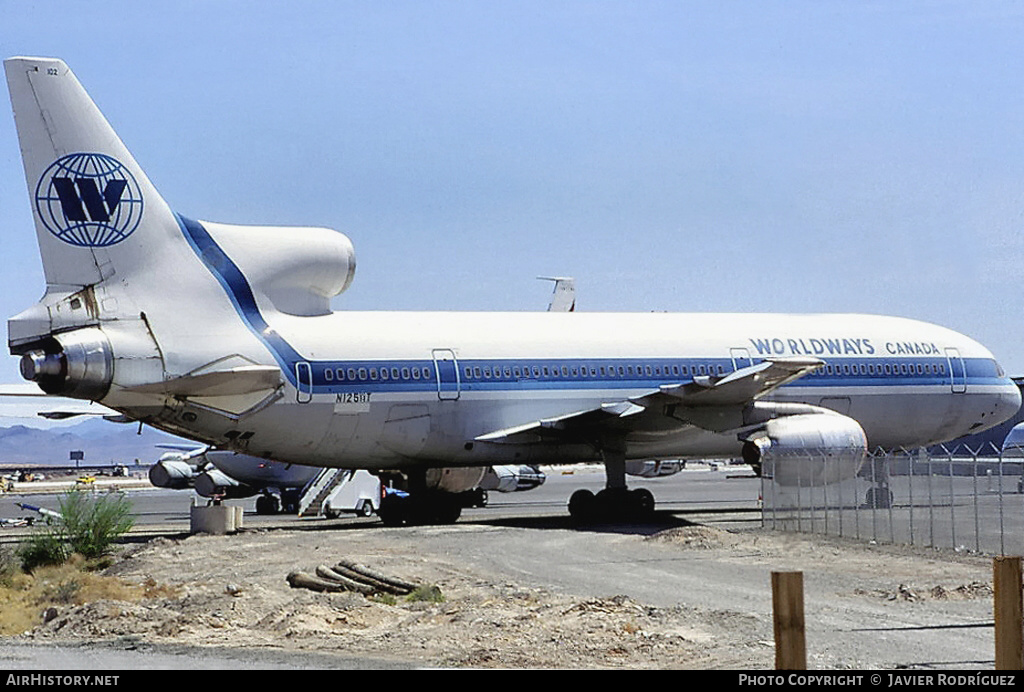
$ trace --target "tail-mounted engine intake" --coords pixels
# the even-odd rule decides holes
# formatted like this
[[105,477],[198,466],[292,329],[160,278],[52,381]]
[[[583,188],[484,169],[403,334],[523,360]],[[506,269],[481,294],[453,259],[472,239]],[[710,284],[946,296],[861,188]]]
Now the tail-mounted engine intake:
[[99,328],[89,327],[54,335],[41,346],[22,354],[20,365],[22,377],[35,383],[48,394],[98,401],[107,393],[113,378],[113,354],[109,341]]

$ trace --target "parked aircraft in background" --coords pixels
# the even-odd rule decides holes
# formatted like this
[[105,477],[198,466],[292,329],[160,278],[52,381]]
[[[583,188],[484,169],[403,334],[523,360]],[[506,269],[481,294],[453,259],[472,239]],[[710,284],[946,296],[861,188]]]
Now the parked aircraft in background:
[[571,277],[539,277],[537,279],[555,281],[552,298],[548,308],[549,312],[574,312],[576,307],[575,280]]
[[[191,489],[203,497],[219,499],[238,499],[257,496],[256,509],[258,514],[295,513],[299,506],[302,492],[320,471],[319,467],[282,463],[232,451],[212,449],[206,446],[159,445],[172,451],[165,452],[149,470],[149,481],[156,487],[180,490]],[[486,504],[486,491],[512,492],[530,490],[544,483],[545,475],[537,469],[523,465],[489,467],[477,487],[466,491],[469,495],[463,502]]]
[[1001,448],[1002,455],[1005,457],[1024,457],[1024,423],[1020,423],[1010,429],[1002,443]]
[[404,478],[408,517],[451,520],[458,515],[446,490],[476,488],[489,465],[604,462],[608,487],[597,495],[579,490],[569,501],[574,518],[649,514],[655,503],[650,491],[626,489],[627,460],[739,457],[759,468],[765,453],[817,452],[791,474],[775,472],[776,483],[821,482],[854,476],[870,447],[923,446],[994,426],[1018,410],[1021,394],[985,347],[952,330],[912,320],[868,315],[374,312],[332,312],[329,300],[349,287],[356,269],[352,244],[343,234],[324,228],[244,227],[190,219],[171,210],[62,60],[13,57],[5,62],[47,288],[39,303],[9,320],[9,348],[21,358],[21,374],[49,394],[97,401],[129,418],[222,449],[295,464],[374,470]]

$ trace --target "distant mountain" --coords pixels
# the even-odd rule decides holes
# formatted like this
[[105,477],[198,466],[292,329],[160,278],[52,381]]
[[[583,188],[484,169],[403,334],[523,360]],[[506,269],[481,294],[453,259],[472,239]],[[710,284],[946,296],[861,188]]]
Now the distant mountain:
[[77,449],[85,453],[83,465],[134,464],[136,459],[143,463],[152,463],[164,452],[155,445],[162,444],[194,444],[180,438],[144,426],[141,435],[137,434],[139,426],[112,423],[102,420],[92,419],[76,425],[42,429],[20,425],[0,428],[0,464],[42,464],[66,466],[72,464],[69,460],[70,452]]

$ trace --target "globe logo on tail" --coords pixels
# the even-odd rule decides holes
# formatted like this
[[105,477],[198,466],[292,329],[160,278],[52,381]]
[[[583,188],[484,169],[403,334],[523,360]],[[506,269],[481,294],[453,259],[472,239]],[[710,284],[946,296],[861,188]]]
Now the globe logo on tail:
[[128,169],[113,157],[97,153],[75,153],[60,158],[48,167],[37,184],[35,198],[39,218],[48,231],[64,242],[78,247],[107,247],[123,241],[136,230],[142,217],[143,203],[140,187]]

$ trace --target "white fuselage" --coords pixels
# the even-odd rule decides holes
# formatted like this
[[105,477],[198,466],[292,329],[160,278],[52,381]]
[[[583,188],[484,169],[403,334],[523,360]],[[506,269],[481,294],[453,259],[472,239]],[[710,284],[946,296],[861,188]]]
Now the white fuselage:
[[[244,305],[238,311],[280,366],[288,381],[283,397],[238,421],[233,436],[248,453],[296,463],[372,469],[401,468],[424,463],[445,466],[588,461],[601,458],[592,440],[567,440],[560,444],[502,444],[474,441],[481,435],[616,402],[703,375],[722,375],[772,356],[814,355],[827,366],[772,393],[768,400],[818,405],[852,417],[863,427],[870,447],[916,447],[943,441],[998,424],[1020,407],[1019,391],[984,347],[959,333],[929,324],[898,318],[858,315],[340,312],[316,317],[294,317],[255,308],[247,317]],[[741,444],[735,433],[715,433],[666,417],[657,425],[629,432],[627,458],[738,456]]]

